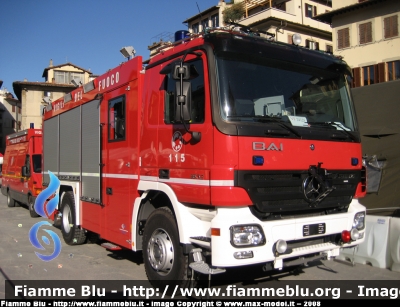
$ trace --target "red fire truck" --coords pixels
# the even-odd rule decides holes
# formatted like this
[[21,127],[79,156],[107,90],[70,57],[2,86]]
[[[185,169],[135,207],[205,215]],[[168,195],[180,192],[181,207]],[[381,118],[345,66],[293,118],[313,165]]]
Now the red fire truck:
[[284,44],[250,31],[211,29],[206,32],[181,39],[163,49],[147,62],[138,55],[48,105],[44,117],[44,184],[49,182],[49,170],[59,178],[61,229],[65,242],[72,245],[84,243],[89,234],[97,234],[108,242],[105,246],[110,249],[122,248],[143,252],[145,270],[153,286],[161,286],[170,280],[186,282],[199,273],[210,275],[224,272],[226,268],[265,263],[264,269],[279,269],[318,259],[336,257],[340,248],[357,245],[364,241],[366,209],[357,200],[365,194],[365,172],[362,166],[360,137],[348,84],[351,71],[344,61],[332,55],[294,45]]
[[7,203],[9,207],[13,207],[20,203],[28,205],[31,217],[37,217],[38,215],[34,209],[34,206],[37,195],[42,191],[42,171],[41,167],[42,159],[42,130],[31,128],[19,132],[8,135],[6,139],[6,150],[3,158],[2,179],[1,191],[3,195],[7,196]]

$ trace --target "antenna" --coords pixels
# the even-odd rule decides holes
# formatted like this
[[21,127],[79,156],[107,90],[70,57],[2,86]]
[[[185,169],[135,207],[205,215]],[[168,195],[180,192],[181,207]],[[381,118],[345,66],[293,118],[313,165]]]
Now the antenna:
[[[202,25],[203,28],[202,21],[203,20],[202,16],[198,3],[196,2],[197,7],[199,12],[200,18],[200,23],[198,24]],[[202,30],[205,32],[205,29]]]
[[201,20],[202,19],[202,15],[198,4],[196,1],[196,3],[200,16]]

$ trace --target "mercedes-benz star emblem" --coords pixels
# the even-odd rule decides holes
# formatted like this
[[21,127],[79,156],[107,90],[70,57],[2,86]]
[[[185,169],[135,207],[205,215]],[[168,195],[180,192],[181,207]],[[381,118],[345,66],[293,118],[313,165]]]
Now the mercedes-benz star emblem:
[[310,202],[315,202],[315,201],[321,193],[322,187],[321,189],[321,185],[315,177],[316,176],[311,175],[311,176],[306,177],[303,182],[303,190],[305,198]]
[[305,199],[312,205],[310,206],[316,206],[332,192],[336,188],[332,186],[333,185],[326,180],[326,175],[324,175],[324,170],[327,174],[327,171],[321,168],[319,162],[318,166],[310,166],[309,172],[309,176],[304,179],[302,184],[302,188],[304,195]]

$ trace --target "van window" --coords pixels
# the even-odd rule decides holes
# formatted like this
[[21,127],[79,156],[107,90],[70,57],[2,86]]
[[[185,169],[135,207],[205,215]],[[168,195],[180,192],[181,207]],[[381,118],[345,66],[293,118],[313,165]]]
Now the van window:
[[41,162],[42,164],[42,155],[40,154],[35,154],[33,155],[32,156],[32,160],[33,172],[36,173],[41,173],[42,171]]
[[28,176],[30,176],[31,171],[30,162],[30,156],[28,155],[26,155],[25,164],[24,163],[25,167],[26,165],[27,171]]

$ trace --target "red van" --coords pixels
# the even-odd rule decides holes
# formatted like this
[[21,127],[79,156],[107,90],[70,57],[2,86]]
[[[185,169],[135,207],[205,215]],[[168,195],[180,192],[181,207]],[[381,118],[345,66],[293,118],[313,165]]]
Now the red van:
[[21,203],[27,205],[32,217],[36,217],[39,215],[34,211],[34,206],[37,195],[42,191],[42,129],[37,129],[31,128],[19,132],[8,135],[6,139],[6,148],[3,159],[2,180],[1,191],[3,195],[7,196],[7,201],[8,207],[13,207]]

